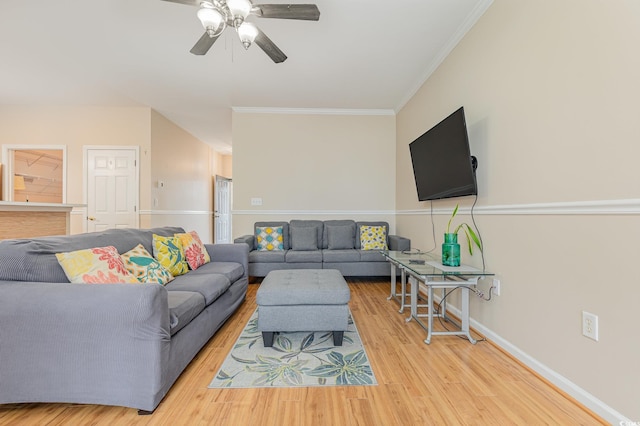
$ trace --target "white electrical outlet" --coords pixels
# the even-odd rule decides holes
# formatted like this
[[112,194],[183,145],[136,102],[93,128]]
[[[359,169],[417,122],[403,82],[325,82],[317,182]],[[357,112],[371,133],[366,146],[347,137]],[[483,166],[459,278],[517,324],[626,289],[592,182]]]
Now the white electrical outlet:
[[493,287],[493,295],[500,296],[501,284],[500,279],[499,279],[495,277],[493,279],[492,289]]
[[598,316],[582,310],[582,334],[587,337],[595,341],[598,341]]

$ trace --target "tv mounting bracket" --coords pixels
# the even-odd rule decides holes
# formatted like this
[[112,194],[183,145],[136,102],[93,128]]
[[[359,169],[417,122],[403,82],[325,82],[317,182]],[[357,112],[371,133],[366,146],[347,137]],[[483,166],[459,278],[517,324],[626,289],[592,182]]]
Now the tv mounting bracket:
[[475,156],[471,156],[471,162],[474,173],[475,172],[478,166],[478,162],[476,157]]

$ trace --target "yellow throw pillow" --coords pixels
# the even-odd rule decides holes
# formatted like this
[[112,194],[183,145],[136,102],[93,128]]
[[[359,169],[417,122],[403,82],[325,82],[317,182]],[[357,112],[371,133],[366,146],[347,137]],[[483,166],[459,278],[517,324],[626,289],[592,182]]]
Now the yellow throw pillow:
[[160,263],[164,267],[175,277],[187,273],[189,269],[185,258],[181,240],[177,237],[164,237],[153,233],[153,255]]
[[124,283],[139,283],[139,281],[132,275],[126,269],[116,248],[112,246],[103,247],[79,250],[71,252],[61,253],[56,253],[56,258],[63,269],[67,277],[71,283],[103,284]]
[[156,283],[164,285],[174,279],[171,273],[164,267],[146,250],[142,244],[138,245],[121,256],[125,268],[139,281],[143,283]]
[[360,228],[360,234],[361,246],[362,250],[382,250],[387,249],[386,238],[386,227],[382,226],[378,226],[362,225]]
[[180,238],[182,244],[185,257],[190,269],[194,270],[210,261],[210,257],[205,247],[196,231],[192,231],[188,233],[175,234],[174,236]]

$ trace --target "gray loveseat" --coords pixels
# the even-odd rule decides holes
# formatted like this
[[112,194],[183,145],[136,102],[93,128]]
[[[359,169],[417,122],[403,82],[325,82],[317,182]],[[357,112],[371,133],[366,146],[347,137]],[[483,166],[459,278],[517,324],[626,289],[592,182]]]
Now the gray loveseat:
[[[254,223],[254,234],[241,236],[235,239],[235,243],[247,243],[251,249],[249,256],[249,276],[264,277],[272,270],[291,269],[337,269],[345,276],[390,276],[390,266],[378,250],[363,250],[361,243],[360,234],[362,226],[381,226],[385,228],[387,247],[391,250],[410,250],[410,239],[390,234],[388,222],[370,222],[347,220],[291,220],[290,222],[282,221],[258,222]],[[256,230],[266,227],[281,227],[283,240],[281,250],[258,250]]]
[[181,228],[166,227],[146,230],[136,229],[123,229],[77,235],[34,239],[0,241],[0,403],[43,402],[81,403],[124,406],[139,409],[141,413],[153,411],[185,368],[199,351],[245,299],[248,282],[248,247],[243,244],[229,244],[205,245],[212,261],[176,278],[164,286],[157,284],[70,284],[54,253],[114,245],[121,255],[141,243],[152,254],[152,233],[168,237],[185,231]]

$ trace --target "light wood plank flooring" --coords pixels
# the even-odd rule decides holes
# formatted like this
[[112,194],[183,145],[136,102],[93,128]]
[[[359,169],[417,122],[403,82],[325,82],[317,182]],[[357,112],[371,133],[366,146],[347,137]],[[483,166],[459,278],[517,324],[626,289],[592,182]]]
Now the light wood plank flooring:
[[255,308],[255,295],[259,284],[250,284],[246,302],[202,350],[178,380],[152,416],[138,416],[135,409],[117,407],[65,404],[22,404],[0,405],[0,425],[278,425],[522,425],[589,425],[606,423],[541,379],[486,341],[473,345],[457,336],[434,336],[431,345],[424,344],[425,332],[416,322],[405,323],[403,314],[398,313],[398,302],[386,300],[389,290],[389,281],[349,279],[352,295],[350,307],[378,381],[378,386],[274,389],[207,389],[208,385]]

